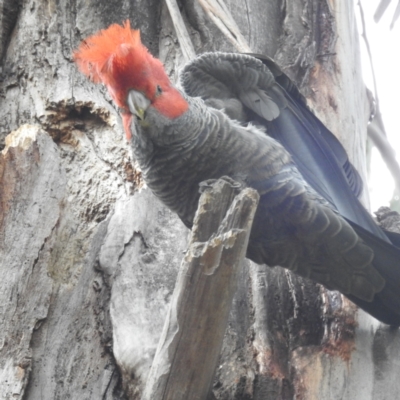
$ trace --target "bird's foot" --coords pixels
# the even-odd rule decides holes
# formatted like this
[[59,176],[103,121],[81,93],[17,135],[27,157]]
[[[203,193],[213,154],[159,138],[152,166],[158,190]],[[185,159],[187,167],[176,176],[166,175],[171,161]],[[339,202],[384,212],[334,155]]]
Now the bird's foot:
[[237,192],[239,192],[247,186],[242,180],[238,181],[228,176],[223,176],[217,179],[210,179],[200,182],[199,187],[199,191],[200,193],[204,193],[207,189],[213,186],[219,181],[223,181],[227,183],[233,187]]

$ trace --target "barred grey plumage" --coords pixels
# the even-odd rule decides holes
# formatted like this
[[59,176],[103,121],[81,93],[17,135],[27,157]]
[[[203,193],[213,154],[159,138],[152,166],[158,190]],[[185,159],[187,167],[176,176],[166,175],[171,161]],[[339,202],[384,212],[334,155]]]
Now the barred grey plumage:
[[[135,126],[132,142],[134,153],[142,170],[145,181],[154,194],[179,216],[187,226],[191,226],[197,207],[200,181],[228,176],[258,190],[261,196],[250,238],[247,256],[257,263],[265,263],[270,266],[280,265],[323,284],[329,288],[339,290],[373,315],[386,323],[400,324],[400,299],[396,291],[400,278],[396,249],[381,269],[382,255],[390,243],[355,197],[360,191],[360,177],[349,162],[343,148],[333,136],[299,101],[298,92],[293,99],[277,81],[277,77],[263,62],[251,56],[236,54],[213,53],[204,55],[193,61],[182,71],[182,83],[190,109],[177,119],[169,119],[150,106],[147,110],[145,120]],[[306,138],[302,144],[305,133],[318,143],[315,149],[310,149]],[[256,126],[247,123],[252,116],[256,116]],[[294,141],[288,145],[289,152],[279,141],[282,137],[282,143]],[[289,129],[282,133],[280,127],[288,125]],[[277,136],[278,141],[269,135],[270,131]],[[388,272],[396,261],[395,271]],[[394,279],[394,287],[387,283]]]
[[[292,162],[290,155],[279,143],[255,127],[250,126],[244,127],[231,120],[221,111],[208,108],[199,98],[187,98],[190,106],[188,111],[172,124],[166,119],[164,128],[159,129],[160,115],[149,109],[146,119],[148,128],[139,128],[141,133],[134,135],[133,146],[147,184],[159,199],[179,215],[187,226],[191,226],[196,211],[199,195],[198,184],[205,180],[228,176],[258,190],[261,195],[260,205],[256,215],[247,256],[257,262],[283,266],[347,294],[351,293],[369,302],[377,291],[382,290],[383,280],[370,264],[374,255],[361,241],[348,224],[336,213],[330,210],[328,202],[316,193],[303,179]],[[352,268],[354,258],[359,262]],[[142,146],[143,141],[148,141],[147,147]],[[318,239],[319,246],[314,246]]]

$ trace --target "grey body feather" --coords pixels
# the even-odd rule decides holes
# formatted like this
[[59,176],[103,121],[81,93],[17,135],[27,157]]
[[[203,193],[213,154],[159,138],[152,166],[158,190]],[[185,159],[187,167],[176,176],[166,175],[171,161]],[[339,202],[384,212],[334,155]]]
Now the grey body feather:
[[[296,102],[277,83],[270,69],[254,57],[242,55],[218,53],[199,58],[186,67],[182,76],[182,86],[192,97],[185,96],[189,104],[189,110],[174,120],[162,116],[151,105],[147,110],[145,124],[131,126],[134,131],[132,142],[134,153],[142,170],[145,181],[154,194],[181,218],[189,228],[192,224],[199,197],[199,183],[205,180],[228,176],[259,191],[261,196],[250,238],[247,256],[254,261],[272,266],[280,265],[323,284],[329,288],[339,290],[376,317],[387,323],[398,324],[400,320],[400,310],[400,298],[387,283],[389,275],[378,266],[374,245],[368,243],[370,232],[361,227],[358,231],[342,215],[335,203],[331,187],[323,182],[314,184],[305,179],[303,171],[299,171],[295,156],[274,138],[258,127],[243,124],[249,110],[257,115],[268,123],[282,117],[287,109],[294,109],[290,102]],[[338,155],[332,156],[340,169],[340,185],[347,185],[355,201],[359,183],[359,177],[333,138],[332,149],[338,146]],[[382,239],[375,235],[379,244],[387,239],[382,231]],[[400,282],[400,273],[392,275]]]

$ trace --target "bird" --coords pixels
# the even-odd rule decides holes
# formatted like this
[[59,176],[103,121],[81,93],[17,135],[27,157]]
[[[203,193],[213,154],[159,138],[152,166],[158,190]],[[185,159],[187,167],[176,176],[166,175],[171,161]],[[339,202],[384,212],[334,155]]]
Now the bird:
[[383,231],[358,199],[363,187],[362,180],[339,141],[308,108],[300,92],[273,60],[263,55],[215,52],[202,54],[190,61],[181,72],[179,85],[174,85],[169,78],[161,61],[151,55],[141,41],[139,30],[132,29],[128,20],[121,24],[113,24],[85,39],[73,53],[74,60],[81,72],[94,82],[104,84],[113,100],[120,110],[124,130],[147,185],[159,200],[176,213],[187,227],[191,228],[200,196],[199,183],[226,177],[258,191],[260,199],[255,215],[246,255],[251,261],[271,267],[280,266],[319,283],[331,290],[337,290],[379,321],[394,326],[400,325],[400,235]]

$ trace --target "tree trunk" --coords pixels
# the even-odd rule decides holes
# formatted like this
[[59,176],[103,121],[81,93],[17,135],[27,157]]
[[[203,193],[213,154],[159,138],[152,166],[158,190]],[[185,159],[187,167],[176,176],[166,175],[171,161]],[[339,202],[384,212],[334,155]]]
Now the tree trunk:
[[[140,399],[159,340],[189,232],[173,213],[160,204],[144,185],[123,133],[118,113],[105,89],[88,82],[77,70],[70,55],[82,39],[112,23],[130,19],[133,26],[141,30],[143,40],[153,54],[161,58],[174,80],[184,59],[166,3],[156,0],[109,1],[1,0],[1,24],[0,136],[8,138],[0,158],[0,318],[0,393],[4,399]],[[241,272],[213,388],[216,399],[338,399],[359,400],[396,398],[400,389],[399,372],[400,335],[372,319],[339,294],[280,269],[248,263]],[[283,1],[245,0],[224,0],[251,51],[272,56],[299,86],[316,113],[343,142],[353,162],[364,172],[366,127],[370,111],[361,74],[354,12],[352,1],[304,0]],[[207,51],[236,51],[233,43],[220,30],[198,0],[187,0],[180,3],[180,11],[197,54]]]

